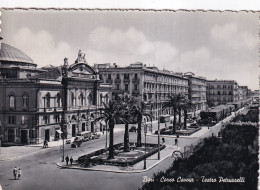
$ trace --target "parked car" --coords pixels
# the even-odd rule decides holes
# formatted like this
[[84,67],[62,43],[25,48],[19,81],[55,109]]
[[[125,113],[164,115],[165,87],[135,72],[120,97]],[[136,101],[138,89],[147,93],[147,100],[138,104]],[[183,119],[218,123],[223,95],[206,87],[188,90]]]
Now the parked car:
[[131,126],[131,129],[130,127],[129,132],[136,132],[137,129],[136,126]]
[[100,138],[100,134],[96,132],[94,132],[93,134],[92,132],[91,139],[96,139]]

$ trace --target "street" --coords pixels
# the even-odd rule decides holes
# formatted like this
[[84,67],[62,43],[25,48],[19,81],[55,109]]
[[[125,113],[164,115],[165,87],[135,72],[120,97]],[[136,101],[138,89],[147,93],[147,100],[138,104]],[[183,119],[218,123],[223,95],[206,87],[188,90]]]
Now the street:
[[[8,161],[4,161],[0,162],[0,184],[4,190],[11,190],[44,189],[55,189],[53,190],[62,189],[105,189],[126,189],[128,190],[137,189],[142,186],[143,176],[152,177],[153,173],[166,169],[171,165],[173,159],[169,157],[147,172],[130,174],[123,174],[107,172],[102,172],[67,169],[61,169],[56,166],[56,163],[61,161],[61,157],[60,146],[50,148],[47,150],[23,157]],[[69,144],[65,146],[65,155],[73,156],[81,154],[86,151],[89,152],[95,149],[105,147],[105,134],[98,139],[83,143],[82,147],[71,149]],[[184,146],[196,143],[202,138],[209,136],[213,133],[216,135],[220,128],[220,125],[217,125],[199,138],[179,138],[179,147],[183,148]],[[13,180],[12,170],[15,166],[22,169],[22,176],[21,180]],[[115,143],[123,142],[123,137],[124,131],[115,133]],[[158,138],[147,136],[147,142],[152,143],[157,143]],[[136,133],[130,131],[130,141],[136,141]],[[166,137],[165,140],[166,140],[165,144],[173,144],[175,139]],[[144,136],[142,136],[142,140],[144,140]]]

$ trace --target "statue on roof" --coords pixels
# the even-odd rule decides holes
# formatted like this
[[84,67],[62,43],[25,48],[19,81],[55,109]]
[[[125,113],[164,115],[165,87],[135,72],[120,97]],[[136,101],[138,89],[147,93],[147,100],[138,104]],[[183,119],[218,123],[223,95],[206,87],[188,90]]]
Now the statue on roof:
[[67,68],[68,64],[68,58],[64,58],[64,66],[66,66]]
[[86,62],[85,55],[85,54],[80,51],[82,50],[79,50],[78,55],[78,59],[77,57],[76,63],[85,62]]

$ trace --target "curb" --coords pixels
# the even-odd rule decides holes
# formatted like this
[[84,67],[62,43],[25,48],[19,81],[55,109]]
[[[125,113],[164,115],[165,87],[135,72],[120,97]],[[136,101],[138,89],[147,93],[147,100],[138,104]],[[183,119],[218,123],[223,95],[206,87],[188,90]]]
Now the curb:
[[[59,168],[72,169],[84,170],[93,171],[111,172],[114,173],[140,173],[145,172],[151,169],[166,159],[172,155],[172,153],[170,153],[170,154],[161,159],[157,162],[152,165],[146,169],[130,171],[118,170],[101,169],[88,168],[74,167],[64,166],[59,163],[56,163],[56,164]],[[175,149],[178,150],[180,150],[180,148]]]

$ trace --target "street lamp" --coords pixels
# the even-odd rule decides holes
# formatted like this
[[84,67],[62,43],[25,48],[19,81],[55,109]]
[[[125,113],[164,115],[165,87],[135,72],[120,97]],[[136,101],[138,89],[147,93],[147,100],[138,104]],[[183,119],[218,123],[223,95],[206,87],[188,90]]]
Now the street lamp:
[[144,169],[146,169],[146,139],[147,129],[147,125],[145,122],[144,127],[145,141],[145,151],[144,164]]
[[157,117],[158,121],[158,160],[160,160],[160,121],[159,118],[160,120],[159,116],[160,118],[159,113],[159,109],[158,100],[157,102],[158,97],[156,96],[158,96],[157,92],[158,86],[158,77],[156,74],[156,91],[155,95],[157,108],[157,113],[158,119]]

